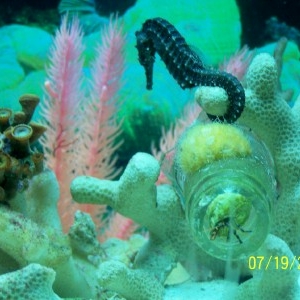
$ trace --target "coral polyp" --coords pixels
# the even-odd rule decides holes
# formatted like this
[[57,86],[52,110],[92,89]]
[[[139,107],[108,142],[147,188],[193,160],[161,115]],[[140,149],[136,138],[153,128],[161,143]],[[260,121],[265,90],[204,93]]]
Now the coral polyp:
[[39,102],[39,98],[37,96],[30,94],[25,94],[19,98],[19,101],[23,110],[14,112],[7,108],[0,108],[0,201],[9,203],[9,200],[19,191],[26,187],[29,179],[43,170],[43,153],[39,150],[38,141],[39,137],[45,132],[46,127],[40,124],[30,121]]
[[0,128],[1,132],[6,129],[9,125],[9,120],[12,114],[12,110],[11,110],[7,108],[0,108]]
[[31,126],[30,126],[26,124],[21,124],[14,126],[10,126],[4,133],[5,137],[10,141],[11,149],[11,154],[14,155],[14,154],[18,157],[22,158],[27,156],[30,155],[30,147],[29,140],[32,135],[33,130],[32,130]]

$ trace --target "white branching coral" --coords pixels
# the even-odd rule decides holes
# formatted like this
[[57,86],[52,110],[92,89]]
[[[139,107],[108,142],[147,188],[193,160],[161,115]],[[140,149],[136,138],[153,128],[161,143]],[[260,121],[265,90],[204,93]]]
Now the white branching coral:
[[[162,284],[167,276],[178,261],[186,263],[186,258],[193,255],[193,268],[189,268],[190,273],[196,270],[195,265],[210,266],[213,277],[225,276],[225,264],[205,254],[193,241],[179,198],[171,185],[163,185],[156,187],[155,182],[159,174],[159,165],[151,156],[139,153],[133,157],[119,181],[106,181],[88,177],[79,177],[74,180],[71,186],[71,191],[74,199],[80,203],[109,204],[122,214],[128,216],[149,229],[150,233],[149,241],[141,249],[137,255],[134,264],[135,269],[146,271]],[[274,199],[274,216],[270,234],[262,246],[252,255],[265,257],[284,256],[292,263],[294,255],[300,252],[300,241],[294,237],[300,234],[300,191],[299,187],[300,179],[300,146],[300,120],[297,111],[298,103],[292,109],[287,103],[278,87],[278,75],[276,62],[270,55],[262,54],[255,57],[247,74],[246,105],[238,123],[251,129],[258,138],[266,144],[272,154],[275,164],[276,177],[278,184],[278,199]],[[297,270],[299,262],[295,261],[288,272],[280,271],[280,277],[274,265],[268,270],[249,270],[248,263],[244,261],[239,264],[243,274],[250,278],[236,288],[236,295],[229,299],[253,299],[254,295],[258,295],[263,299],[270,299],[270,295],[276,299],[282,299],[283,295],[287,299],[299,299],[299,291]],[[215,87],[205,88],[205,92],[195,94],[203,98],[197,100],[201,103],[209,103],[203,106],[204,111],[208,107],[218,110],[218,104],[224,105],[224,99],[218,102],[218,93],[208,101],[204,98],[208,89],[210,95],[214,93]],[[109,287],[122,294],[122,287],[110,282]],[[163,299],[163,295],[157,290],[156,299]],[[121,279],[124,272],[120,272],[115,280]],[[145,294],[143,289],[140,289],[141,297]],[[132,282],[133,286],[137,283]]]

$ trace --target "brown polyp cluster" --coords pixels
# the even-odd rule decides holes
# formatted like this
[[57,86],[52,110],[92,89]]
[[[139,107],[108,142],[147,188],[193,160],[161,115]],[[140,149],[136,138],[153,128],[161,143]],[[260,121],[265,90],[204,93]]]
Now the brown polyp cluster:
[[33,176],[43,171],[44,165],[44,156],[39,145],[38,140],[45,131],[46,127],[38,123],[31,121],[34,112],[36,107],[39,103],[39,99],[36,95],[26,94],[20,97],[19,101],[23,110],[15,112],[7,108],[0,108],[0,202],[8,204],[10,199],[19,191],[25,189],[28,184],[29,179]]

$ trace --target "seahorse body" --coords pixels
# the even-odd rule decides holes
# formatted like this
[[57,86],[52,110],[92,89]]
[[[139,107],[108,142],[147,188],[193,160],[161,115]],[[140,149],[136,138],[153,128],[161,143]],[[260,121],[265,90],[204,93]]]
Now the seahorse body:
[[142,26],[141,30],[136,32],[137,46],[140,63],[145,69],[147,84],[147,89],[152,89],[153,79],[153,67],[156,51],[160,56],[170,73],[173,77],[183,89],[196,87],[200,85],[207,86],[217,86],[223,88],[228,93],[229,104],[226,113],[221,116],[217,116],[208,114],[209,118],[214,121],[233,123],[239,118],[244,108],[245,102],[245,93],[243,87],[236,77],[226,72],[205,68],[204,64],[196,53],[190,49],[185,40],[171,23],[161,18],[147,19]]

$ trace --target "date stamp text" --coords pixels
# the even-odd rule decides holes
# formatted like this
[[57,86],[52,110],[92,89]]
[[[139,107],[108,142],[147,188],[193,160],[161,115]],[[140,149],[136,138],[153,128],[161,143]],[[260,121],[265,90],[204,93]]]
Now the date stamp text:
[[289,257],[287,256],[272,256],[272,255],[268,257],[262,256],[249,256],[248,261],[248,268],[251,270],[271,270],[269,269],[276,270],[292,270],[294,266],[295,267],[299,270],[300,270],[300,256]]

